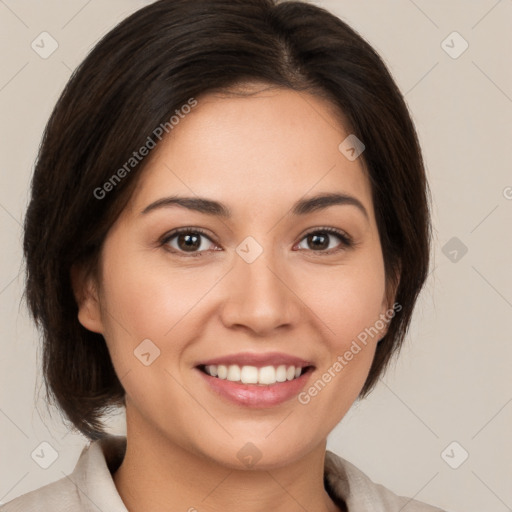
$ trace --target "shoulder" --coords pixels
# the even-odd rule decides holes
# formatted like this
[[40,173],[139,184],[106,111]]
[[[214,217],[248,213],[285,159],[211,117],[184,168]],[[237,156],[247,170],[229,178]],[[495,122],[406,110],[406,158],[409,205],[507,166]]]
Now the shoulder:
[[5,504],[0,507],[0,512],[57,512],[80,511],[80,500],[77,487],[66,477],[18,497]]
[[349,510],[376,510],[384,512],[447,512],[442,509],[407,497],[397,495],[382,485],[374,482],[364,473],[353,464],[332,452],[327,450],[325,460],[325,479],[332,490],[335,493],[345,501]]
[[124,455],[126,447],[126,438],[122,436],[109,436],[84,446],[78,461],[72,473],[55,482],[46,485],[16,498],[0,507],[0,512],[85,512],[101,510],[112,512],[127,512],[115,486],[111,472],[117,468]]

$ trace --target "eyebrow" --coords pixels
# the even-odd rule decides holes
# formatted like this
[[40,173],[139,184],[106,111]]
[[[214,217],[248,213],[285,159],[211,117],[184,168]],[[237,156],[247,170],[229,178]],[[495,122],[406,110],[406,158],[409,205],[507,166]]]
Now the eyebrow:
[[[178,206],[204,214],[216,216],[227,219],[232,218],[232,213],[229,207],[217,201],[205,198],[197,197],[170,196],[159,199],[145,207],[141,213],[143,215],[155,210],[174,206]],[[366,209],[360,200],[348,194],[332,193],[325,193],[297,201],[293,206],[291,210],[292,214],[296,216],[301,216],[336,205],[348,205],[353,206],[360,210],[369,221],[369,215]]]

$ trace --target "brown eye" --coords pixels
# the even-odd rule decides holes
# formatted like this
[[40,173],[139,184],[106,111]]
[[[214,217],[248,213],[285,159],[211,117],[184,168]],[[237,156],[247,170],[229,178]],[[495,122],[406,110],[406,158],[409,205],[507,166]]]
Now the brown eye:
[[[311,250],[315,252],[322,252],[329,253],[346,248],[352,247],[353,243],[350,237],[344,233],[334,228],[321,228],[306,234],[302,240],[306,240],[306,247],[302,247],[302,249]],[[330,242],[336,238],[339,240],[338,244]]]
[[201,235],[193,234],[178,234],[177,237],[177,244],[180,249],[186,251],[192,251],[199,248],[201,244]]
[[325,233],[315,233],[307,236],[308,242],[313,249],[316,250],[328,249],[329,243],[329,235]]
[[160,242],[172,252],[179,253],[187,253],[200,256],[202,253],[207,251],[213,243],[211,239],[204,233],[201,230],[188,228],[182,228],[182,229],[171,232]]

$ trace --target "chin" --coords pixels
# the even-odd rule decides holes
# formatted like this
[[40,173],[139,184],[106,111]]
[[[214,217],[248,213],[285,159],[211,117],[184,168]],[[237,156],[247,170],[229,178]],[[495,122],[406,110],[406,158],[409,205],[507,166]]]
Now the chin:
[[[286,441],[278,436],[271,440],[263,435],[259,437],[248,433],[247,436],[240,436],[227,440],[220,446],[218,439],[212,440],[212,443],[199,449],[202,454],[217,464],[236,470],[272,470],[292,463],[298,460],[320,443],[309,442],[303,438],[295,438],[288,436]],[[207,448],[215,447],[214,453]]]

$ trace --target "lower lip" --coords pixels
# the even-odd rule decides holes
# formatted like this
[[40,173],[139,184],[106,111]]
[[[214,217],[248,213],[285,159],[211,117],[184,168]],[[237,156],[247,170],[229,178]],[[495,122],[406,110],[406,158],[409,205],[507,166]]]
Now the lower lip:
[[310,368],[299,377],[290,381],[280,382],[270,385],[266,385],[244,384],[240,382],[233,382],[226,379],[221,379],[211,376],[196,368],[205,381],[214,392],[234,403],[240,405],[257,408],[264,408],[278,405],[298,395],[304,387],[313,369],[314,368]]

